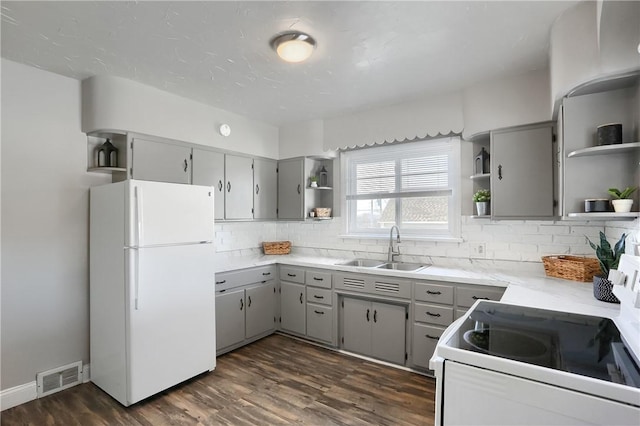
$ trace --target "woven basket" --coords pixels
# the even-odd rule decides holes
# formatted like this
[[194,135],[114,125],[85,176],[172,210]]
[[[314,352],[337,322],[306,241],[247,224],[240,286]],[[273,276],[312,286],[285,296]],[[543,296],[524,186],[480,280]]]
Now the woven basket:
[[316,208],[314,209],[316,217],[322,218],[323,217],[330,217],[332,209],[330,208]]
[[556,256],[543,256],[542,258],[546,275],[548,276],[577,281],[588,282],[592,281],[594,275],[602,274],[598,259],[594,258],[589,258],[565,255],[558,255]]
[[289,254],[291,249],[291,241],[280,241],[278,242],[263,242],[263,249],[265,254],[270,255],[278,255]]

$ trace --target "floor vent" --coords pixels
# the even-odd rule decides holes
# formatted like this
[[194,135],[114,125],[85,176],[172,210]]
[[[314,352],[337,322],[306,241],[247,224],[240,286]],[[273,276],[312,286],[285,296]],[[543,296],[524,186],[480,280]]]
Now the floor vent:
[[43,372],[37,374],[37,392],[38,398],[63,390],[78,384],[82,383],[82,362],[78,361],[70,364]]

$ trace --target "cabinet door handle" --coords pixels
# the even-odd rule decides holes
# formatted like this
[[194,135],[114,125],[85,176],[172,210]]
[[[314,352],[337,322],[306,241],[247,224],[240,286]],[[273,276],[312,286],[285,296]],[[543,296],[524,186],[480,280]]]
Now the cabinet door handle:
[[433,291],[427,290],[426,293],[432,295],[439,295],[442,293],[439,291]]
[[249,297],[248,295],[248,300],[247,307],[250,307],[252,302],[251,299],[250,295]]
[[303,302],[303,294],[301,291],[300,296],[300,298],[299,298],[301,305]]
[[297,189],[297,193],[300,194],[301,194],[301,186],[302,185],[298,184]]
[[259,193],[259,186],[260,185],[256,184],[256,195],[260,194]]
[[439,340],[439,337],[435,336],[433,336],[426,334],[425,337],[433,340]]
[[219,180],[218,187],[219,192],[222,192],[223,186],[223,184],[221,180]]
[[314,295],[313,297],[317,299],[324,299],[324,296]]
[[442,315],[438,313],[435,313],[435,314],[428,311],[426,311],[426,314],[433,317],[439,317]]
[[323,281],[323,278],[313,277],[314,280],[319,281]]
[[502,172],[502,165],[499,165],[498,168],[498,179],[501,180],[503,179]]
[[366,317],[368,323],[370,320],[370,311],[368,308],[366,312]]
[[374,310],[374,313],[373,318],[375,324],[377,321],[377,310]]
[[472,299],[475,300],[491,300],[487,297],[484,297],[472,296]]
[[240,310],[242,311],[244,307],[244,302],[242,298],[240,300]]
[[230,192],[231,188],[231,186],[230,182],[231,181],[227,182],[227,192]]
[[314,310],[315,313],[320,315],[324,315],[325,313],[322,311]]
[[263,272],[262,275],[264,276],[268,276],[272,273],[268,272]]
[[221,280],[223,281],[216,281],[216,285],[218,284],[222,284],[226,283],[226,280]]
[[187,172],[188,168],[188,163],[186,158],[184,161],[184,172]]

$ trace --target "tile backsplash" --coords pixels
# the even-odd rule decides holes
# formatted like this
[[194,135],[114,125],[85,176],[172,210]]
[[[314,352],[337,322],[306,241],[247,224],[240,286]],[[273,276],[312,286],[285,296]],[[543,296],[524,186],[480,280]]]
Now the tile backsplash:
[[[640,220],[611,222],[593,221],[535,221],[513,220],[495,221],[466,217],[462,219],[461,234],[462,242],[425,241],[402,238],[400,260],[427,263],[444,266],[456,266],[483,265],[503,270],[543,272],[541,256],[555,254],[594,255],[584,236],[597,240],[599,231],[604,230],[610,241],[617,241],[623,232],[629,234],[627,252],[632,252],[636,241],[640,241]],[[260,254],[262,241],[291,240],[295,253],[345,258],[364,257],[384,259],[387,255],[388,239],[364,239],[339,237],[344,232],[341,217],[328,221],[254,222],[224,222],[215,225],[217,252],[231,255]]]

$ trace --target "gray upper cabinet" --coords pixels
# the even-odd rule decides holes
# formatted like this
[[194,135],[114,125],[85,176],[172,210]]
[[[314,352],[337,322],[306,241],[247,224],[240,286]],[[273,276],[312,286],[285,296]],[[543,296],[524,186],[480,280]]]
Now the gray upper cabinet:
[[554,178],[553,155],[553,135],[551,122],[542,124],[510,128],[491,132],[491,217],[496,218],[550,218],[554,216]]
[[253,219],[253,158],[226,154],[225,157],[225,172],[226,182],[224,190],[225,192],[225,219]]
[[295,158],[291,159],[278,161],[278,219],[295,219],[299,220],[305,218],[304,203],[304,158]]
[[253,191],[254,219],[277,219],[277,186],[278,182],[277,163],[275,160],[260,159],[254,159],[254,186]]
[[219,220],[224,219],[225,205],[225,168],[224,153],[193,148],[192,171],[192,184],[197,185],[213,186],[215,190],[214,193],[214,219]]
[[169,182],[176,183],[189,184],[191,176],[191,147],[187,147],[180,145],[134,138],[132,142],[132,167],[131,174],[133,179]]

